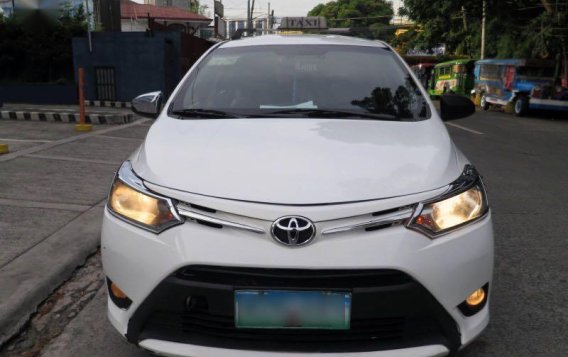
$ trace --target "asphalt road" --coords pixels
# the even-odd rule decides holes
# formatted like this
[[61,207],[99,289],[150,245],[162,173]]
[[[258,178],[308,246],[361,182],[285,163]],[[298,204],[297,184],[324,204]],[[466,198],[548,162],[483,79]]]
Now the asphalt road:
[[[459,355],[464,357],[483,356],[568,356],[568,240],[565,232],[568,225],[568,163],[566,159],[568,143],[568,120],[549,120],[544,116],[540,118],[518,118],[499,112],[478,112],[474,117],[449,123],[448,128],[456,143],[484,175],[493,212],[496,241],[496,261],[491,305],[492,319],[489,327],[482,336]],[[107,321],[105,310],[105,293],[102,289],[97,296],[44,351],[44,356],[74,356],[78,355],[101,356],[148,356],[148,354],[124,342]]]

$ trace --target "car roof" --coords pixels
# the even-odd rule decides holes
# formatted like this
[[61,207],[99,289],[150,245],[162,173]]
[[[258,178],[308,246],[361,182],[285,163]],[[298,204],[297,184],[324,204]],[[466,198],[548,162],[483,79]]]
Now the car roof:
[[472,62],[476,61],[472,59],[459,59],[455,60],[452,60],[440,63],[439,63],[434,67],[442,67],[457,64],[467,64],[471,62]]
[[557,63],[553,60],[528,59],[486,59],[482,60],[476,61],[476,65],[499,65],[503,66],[507,65],[514,66],[518,66],[541,67],[554,67]]
[[242,38],[242,39],[225,42],[220,47],[224,48],[252,46],[281,45],[338,45],[361,46],[382,48],[386,49],[388,47],[383,41],[369,40],[353,37],[333,35],[281,35],[276,34]]

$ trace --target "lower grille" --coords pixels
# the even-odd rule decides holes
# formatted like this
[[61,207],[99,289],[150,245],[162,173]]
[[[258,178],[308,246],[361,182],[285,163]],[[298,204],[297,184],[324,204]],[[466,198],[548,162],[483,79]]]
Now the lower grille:
[[[404,273],[390,270],[306,270],[229,268],[194,266],[182,269],[159,285],[136,312],[130,322],[127,336],[130,341],[136,343],[145,339],[155,339],[215,347],[252,350],[314,352],[351,352],[385,350],[433,344],[442,344],[453,350],[459,346],[459,334],[453,320],[424,288]],[[255,289],[326,290],[350,291],[353,295],[350,330],[266,329],[244,329],[234,327],[234,289]]]
[[359,270],[355,271],[343,270],[324,270],[249,268],[212,267],[208,266],[192,266],[178,271],[175,275],[178,278],[189,281],[253,288],[258,286],[289,287],[299,288],[303,287],[338,288],[336,289],[359,287],[373,287],[405,284],[413,281],[408,275],[396,270]]

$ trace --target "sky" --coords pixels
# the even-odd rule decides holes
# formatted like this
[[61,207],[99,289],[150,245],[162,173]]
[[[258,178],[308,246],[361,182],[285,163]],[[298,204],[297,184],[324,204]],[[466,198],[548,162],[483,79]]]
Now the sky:
[[[275,16],[279,17],[288,16],[307,16],[308,11],[320,3],[328,2],[330,0],[255,0],[255,16],[258,16],[267,13],[268,9],[268,1],[271,5],[271,9],[275,9]],[[247,0],[222,0],[225,7],[225,17],[231,18],[240,17],[246,17],[247,7]],[[207,4],[211,10],[213,7],[213,0],[202,0],[202,4]],[[395,11],[399,7],[402,0],[393,0]]]

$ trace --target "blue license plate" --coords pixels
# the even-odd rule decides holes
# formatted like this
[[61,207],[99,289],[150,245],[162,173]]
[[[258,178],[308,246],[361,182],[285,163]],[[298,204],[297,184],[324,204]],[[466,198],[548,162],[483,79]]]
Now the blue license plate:
[[303,329],[313,329],[346,330],[350,328],[351,303],[351,293],[345,292],[311,291],[249,290],[235,291],[235,327],[240,328],[284,329],[288,328]]

